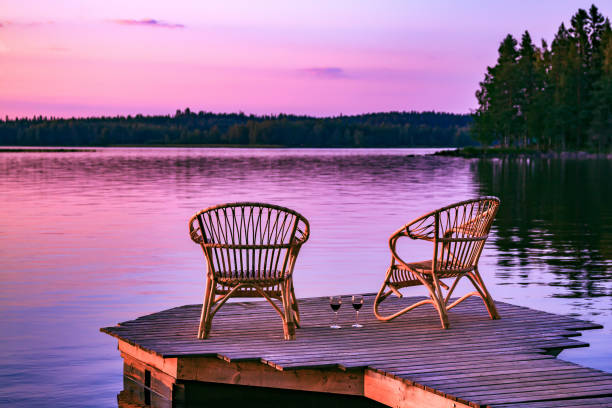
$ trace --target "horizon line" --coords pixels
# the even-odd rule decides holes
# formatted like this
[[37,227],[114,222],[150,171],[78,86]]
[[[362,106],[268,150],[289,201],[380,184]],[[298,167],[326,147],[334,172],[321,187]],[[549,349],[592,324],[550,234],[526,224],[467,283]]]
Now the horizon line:
[[336,115],[315,115],[283,112],[262,114],[248,113],[241,111],[235,111],[231,112],[225,111],[207,111],[203,110],[195,111],[188,107],[184,110],[178,109],[173,113],[161,114],[144,114],[140,113],[132,114],[101,115],[83,116],[66,116],[62,115],[56,116],[38,115],[17,117],[19,116],[10,117],[10,115],[0,116],[0,122],[24,120],[74,120],[87,119],[118,118],[155,117],[176,117],[178,112],[184,114],[188,109],[191,114],[196,115],[203,114],[226,115],[238,115],[258,117],[266,117],[277,118],[281,116],[286,116],[301,117],[315,119],[329,119],[370,115],[397,113],[403,114],[412,113],[421,114],[428,113],[454,115],[471,116],[472,112],[461,113],[444,111],[428,110],[419,111],[415,110],[400,110],[378,111],[371,111],[354,114],[344,114],[341,112]]

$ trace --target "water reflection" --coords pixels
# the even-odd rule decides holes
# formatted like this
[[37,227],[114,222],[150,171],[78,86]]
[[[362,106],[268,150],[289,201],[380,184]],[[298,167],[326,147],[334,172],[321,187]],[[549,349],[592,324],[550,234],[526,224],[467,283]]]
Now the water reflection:
[[[493,298],[557,313],[574,314],[604,324],[607,329],[584,334],[593,347],[562,353],[561,357],[612,372],[610,297],[612,191],[606,182],[612,178],[611,161],[482,161],[423,156],[428,151],[405,149],[299,149],[108,149],[92,152],[70,153],[13,153],[0,155],[0,320],[0,405],[23,406],[110,406],[116,404],[117,393],[122,387],[122,367],[115,340],[98,332],[98,328],[178,305],[200,303],[204,287],[202,254],[187,236],[187,221],[197,210],[217,203],[242,200],[272,202],[298,210],[310,220],[312,235],[297,261],[294,283],[298,297],[375,292],[379,287],[389,260],[387,240],[392,232],[411,219],[434,208],[480,194],[493,194],[503,199],[501,208],[480,264]],[[421,255],[416,247],[414,258],[431,255],[430,247]],[[424,294],[418,287],[413,294]]]
[[499,196],[503,202],[495,222],[496,230],[495,246],[498,250],[498,265],[504,279],[529,285],[542,272],[548,272],[554,278],[546,284],[560,288],[551,295],[555,297],[582,298],[611,297],[612,291],[612,190],[609,183],[612,172],[612,160],[544,159],[507,159],[503,160],[480,160],[472,163],[482,193]]

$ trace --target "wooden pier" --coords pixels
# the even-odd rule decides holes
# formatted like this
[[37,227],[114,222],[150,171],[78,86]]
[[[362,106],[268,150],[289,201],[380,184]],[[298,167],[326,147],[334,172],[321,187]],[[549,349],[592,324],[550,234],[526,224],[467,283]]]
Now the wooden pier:
[[[434,308],[422,307],[390,322],[378,322],[371,313],[373,296],[366,296],[360,319],[364,328],[351,328],[356,313],[346,304],[339,312],[341,329],[335,330],[328,328],[333,315],[327,298],[299,299],[302,324],[295,341],[284,341],[281,321],[275,311],[265,302],[239,302],[227,304],[214,318],[210,339],[196,339],[201,305],[188,305],[159,312],[100,330],[119,339],[119,349],[124,360],[125,389],[119,397],[120,405],[171,407],[193,406],[198,397],[189,389],[199,387],[213,399],[220,390],[234,396],[249,395],[249,406],[257,406],[257,393],[276,397],[283,393],[295,396],[294,406],[316,406],[307,395],[347,398],[346,406],[439,407],[473,407],[526,408],[612,406],[612,374],[560,360],[556,356],[562,349],[589,346],[572,338],[581,334],[577,331],[602,328],[596,324],[500,302],[496,303],[502,320],[490,320],[480,299],[471,299],[449,311],[450,329],[444,330],[439,327],[439,320]],[[383,307],[391,308],[414,302],[416,298],[390,299]],[[253,394],[240,394],[246,389],[253,390]],[[245,386],[236,388],[225,384]]]

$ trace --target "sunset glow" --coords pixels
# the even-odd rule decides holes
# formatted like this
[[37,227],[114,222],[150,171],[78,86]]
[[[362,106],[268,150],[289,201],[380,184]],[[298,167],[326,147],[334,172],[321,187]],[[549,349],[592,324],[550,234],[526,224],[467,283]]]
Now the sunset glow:
[[[72,116],[131,114],[166,114],[185,107],[213,112],[288,113],[330,115],[397,110],[432,110],[465,113],[476,107],[475,92],[487,66],[495,63],[499,42],[508,32],[518,37],[527,28],[538,45],[542,37],[550,41],[559,24],[580,7],[589,8],[591,1],[545,1],[532,3],[469,1],[385,2],[339,1],[330,2],[244,1],[216,2],[88,1],[4,0],[0,16],[0,114],[11,117],[39,115]],[[612,15],[612,3],[598,4],[603,15]]]

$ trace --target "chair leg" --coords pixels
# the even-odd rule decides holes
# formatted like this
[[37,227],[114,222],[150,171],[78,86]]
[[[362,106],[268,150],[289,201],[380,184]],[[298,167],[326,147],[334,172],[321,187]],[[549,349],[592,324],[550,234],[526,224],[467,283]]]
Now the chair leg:
[[422,285],[426,286],[430,294],[430,298],[423,300],[417,302],[395,313],[393,313],[387,316],[383,316],[378,309],[380,304],[389,296],[394,293],[401,298],[402,296],[397,289],[389,285],[389,281],[392,268],[391,266],[387,271],[385,280],[375,299],[373,308],[375,317],[381,321],[389,321],[402,315],[407,312],[425,304],[433,304],[439,314],[444,328],[448,328],[448,319],[445,311],[441,304],[442,300],[435,294],[435,289],[421,277],[415,273]]
[[484,302],[491,319],[499,319],[501,318],[497,310],[493,299],[486,287],[477,267],[475,267],[473,274],[475,280],[478,285],[480,290],[484,296],[483,297]]
[[379,312],[378,307],[392,292],[391,290],[385,292],[386,287],[387,288],[391,271],[391,266],[387,270],[385,279],[374,301],[373,310],[375,317],[379,320],[383,321],[387,321],[391,320],[399,315],[386,316],[382,316]]
[[443,329],[449,329],[449,322],[443,295],[439,282],[437,278],[429,285],[424,285],[429,289],[431,299],[434,306],[438,312],[440,318],[441,324]]
[[378,309],[379,305],[386,297],[385,295],[384,297],[384,290],[386,286],[386,282],[385,282],[377,294],[377,295],[374,301],[373,307],[373,311],[376,318],[380,320],[384,320],[383,316],[379,313]]
[[291,289],[290,293],[291,297],[291,307],[293,311],[293,317],[296,328],[300,328],[300,319],[298,303],[297,298],[295,294],[293,283],[291,281]]
[[292,281],[288,280],[282,284],[282,299],[284,314],[283,324],[284,336],[285,340],[295,340],[295,324],[293,318],[293,312],[291,304],[291,282]]
[[212,319],[211,312],[212,304],[214,303],[215,291],[215,283],[212,279],[207,279],[207,283],[206,290],[204,298],[198,334],[199,339],[207,339],[210,332]]

